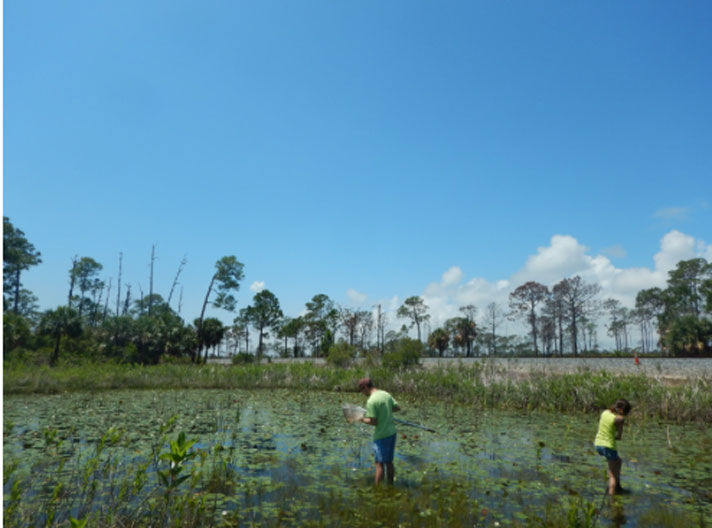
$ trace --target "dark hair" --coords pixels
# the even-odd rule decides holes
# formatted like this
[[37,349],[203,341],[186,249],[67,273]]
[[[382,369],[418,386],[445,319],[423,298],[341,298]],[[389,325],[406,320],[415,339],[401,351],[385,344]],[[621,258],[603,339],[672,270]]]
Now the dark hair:
[[632,408],[631,404],[625,399],[621,398],[621,399],[616,400],[615,404],[609,409],[613,412],[621,411],[623,415],[628,415]]
[[364,390],[365,388],[369,388],[373,387],[373,381],[369,378],[362,378],[358,383],[358,388],[359,392]]

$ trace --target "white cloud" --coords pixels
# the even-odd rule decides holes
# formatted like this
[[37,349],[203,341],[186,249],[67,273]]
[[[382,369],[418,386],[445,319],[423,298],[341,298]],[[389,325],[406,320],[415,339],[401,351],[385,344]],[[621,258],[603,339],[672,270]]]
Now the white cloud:
[[[659,251],[653,257],[654,267],[618,268],[603,254],[591,255],[588,248],[569,235],[556,235],[551,238],[549,245],[537,248],[537,252],[529,257],[522,268],[510,277],[491,282],[481,278],[474,278],[464,281],[465,273],[457,266],[451,267],[442,274],[440,281],[427,284],[421,295],[428,306],[431,317],[431,328],[436,328],[449,318],[461,315],[458,308],[470,304],[475,305],[482,316],[488,303],[495,302],[503,309],[507,309],[509,292],[529,280],[537,281],[550,287],[567,277],[579,275],[587,282],[600,284],[601,288],[600,299],[611,297],[620,300],[625,307],[633,307],[636,295],[640,290],[655,287],[665,287],[669,271],[673,269],[679,261],[699,257],[712,261],[712,245],[673,229],[661,238]],[[605,347],[606,331],[602,326],[599,330],[599,340]],[[394,298],[390,310],[396,310],[398,298]],[[400,324],[397,320],[391,324]]]
[[457,266],[453,266],[442,275],[442,284],[445,286],[452,286],[458,284],[462,280],[463,274],[462,270]]
[[365,294],[360,293],[353,289],[349,289],[346,291],[346,295],[352,305],[358,306],[363,304],[367,300],[368,296]]
[[654,257],[656,269],[665,272],[672,270],[679,261],[693,258],[699,255],[696,253],[701,249],[692,236],[686,235],[676,230],[673,230],[665,235],[661,242],[661,250]]
[[265,287],[265,282],[263,281],[255,281],[250,285],[250,289],[251,291],[256,293],[262,291]]
[[521,284],[531,279],[549,285],[559,281],[563,278],[577,274],[591,267],[591,257],[586,255],[587,247],[580,244],[574,237],[567,235],[554,235],[551,239],[549,246],[539,247],[536,254],[528,258],[523,269],[516,273],[512,278],[513,283]]

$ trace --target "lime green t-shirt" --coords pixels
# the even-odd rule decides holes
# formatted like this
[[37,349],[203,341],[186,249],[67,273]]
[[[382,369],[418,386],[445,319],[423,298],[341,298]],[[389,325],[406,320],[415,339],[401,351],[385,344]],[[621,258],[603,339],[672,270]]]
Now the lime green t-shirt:
[[616,427],[615,423],[616,415],[609,410],[604,410],[600,416],[598,432],[595,439],[594,444],[596,446],[607,447],[614,450],[616,449]]
[[395,424],[393,420],[393,407],[398,405],[395,399],[387,392],[379,389],[373,392],[367,401],[365,417],[372,418],[376,418],[378,423],[375,428],[373,439],[377,440],[391,436],[396,433]]

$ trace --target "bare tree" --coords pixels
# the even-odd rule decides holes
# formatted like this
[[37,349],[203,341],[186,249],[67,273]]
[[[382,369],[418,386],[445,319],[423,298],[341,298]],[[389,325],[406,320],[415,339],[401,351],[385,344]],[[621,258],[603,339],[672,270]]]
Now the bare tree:
[[179,278],[186,263],[186,259],[184,256],[180,263],[176,274],[171,287],[166,304],[170,306],[170,304],[175,288],[178,283]]
[[149,291],[148,310],[148,315],[150,316],[152,311],[153,295],[153,284],[154,274],[155,252],[155,244],[153,244],[151,252],[150,269]]
[[484,324],[491,332],[491,340],[489,343],[489,354],[495,356],[497,353],[496,338],[497,340],[497,329],[504,317],[504,313],[494,301],[487,306],[484,319]]
[[120,310],[121,290],[122,268],[123,253],[120,253],[119,258],[119,267],[117,285],[116,313],[116,317],[120,315]]

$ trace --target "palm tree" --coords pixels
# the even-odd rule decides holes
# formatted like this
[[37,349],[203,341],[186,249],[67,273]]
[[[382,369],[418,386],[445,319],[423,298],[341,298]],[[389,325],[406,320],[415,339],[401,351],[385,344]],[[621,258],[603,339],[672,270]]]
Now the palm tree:
[[440,357],[443,357],[444,351],[448,348],[449,342],[450,337],[448,332],[442,328],[438,328],[432,332],[428,338],[428,345],[432,348],[437,349]]
[[55,347],[50,360],[50,366],[55,366],[58,360],[60,349],[61,340],[64,335],[71,337],[78,337],[82,333],[81,319],[76,311],[66,306],[61,306],[56,309],[45,312],[41,319],[39,327],[40,333],[53,337],[55,340]]
[[224,336],[227,329],[219,319],[215,318],[205,318],[202,322],[202,346],[205,347],[206,351],[204,360],[201,360],[199,351],[198,361],[207,361],[208,354],[208,350],[218,345],[222,342]]

